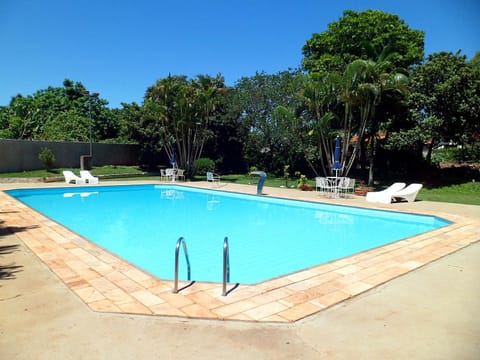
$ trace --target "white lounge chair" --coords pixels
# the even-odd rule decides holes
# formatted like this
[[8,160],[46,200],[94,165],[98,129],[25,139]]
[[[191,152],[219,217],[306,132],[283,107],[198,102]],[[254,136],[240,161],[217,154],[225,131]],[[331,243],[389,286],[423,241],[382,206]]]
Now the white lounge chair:
[[85,184],[85,179],[81,178],[76,175],[71,171],[67,170],[68,171],[63,171],[64,179],[65,177],[65,182],[68,184],[72,183],[72,182],[76,184]]
[[87,170],[81,170],[80,172],[81,178],[86,182],[84,183],[93,184],[98,184],[99,182],[99,178],[97,177],[92,176],[90,172]]
[[219,184],[220,182],[220,176],[212,172],[207,172],[206,174],[207,178],[207,182],[211,182],[213,185],[215,182]]
[[388,187],[388,188],[381,191],[375,192],[368,192],[366,195],[366,201],[371,202],[376,202],[381,203],[390,204],[392,200],[392,194],[393,194],[405,188],[406,184],[402,182],[397,182]]
[[405,188],[392,194],[391,195],[391,200],[399,201],[400,200],[405,200],[408,202],[414,202],[418,193],[424,185],[417,183],[413,183],[411,184]]

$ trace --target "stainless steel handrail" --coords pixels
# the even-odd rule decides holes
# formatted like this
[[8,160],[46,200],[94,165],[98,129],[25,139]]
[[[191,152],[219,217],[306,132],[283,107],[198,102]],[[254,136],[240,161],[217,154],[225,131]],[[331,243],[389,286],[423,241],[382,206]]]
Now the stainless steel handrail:
[[223,287],[222,296],[226,296],[227,294],[226,285],[230,280],[230,271],[229,256],[229,252],[228,237],[224,237],[223,254]]
[[174,284],[173,293],[178,293],[178,279],[179,257],[179,250],[181,245],[183,244],[183,248],[187,265],[187,276],[189,281],[191,278],[191,269],[189,260],[188,256],[187,247],[184,237],[180,237],[177,241],[175,251],[175,257]]

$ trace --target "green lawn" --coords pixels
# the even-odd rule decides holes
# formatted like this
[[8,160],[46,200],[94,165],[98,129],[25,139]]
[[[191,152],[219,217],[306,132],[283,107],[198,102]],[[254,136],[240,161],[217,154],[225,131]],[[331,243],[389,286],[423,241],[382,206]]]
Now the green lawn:
[[424,188],[421,190],[417,198],[419,200],[445,202],[467,204],[476,205],[480,205],[480,182],[466,182],[466,183],[428,189]]
[[[421,190],[417,198],[418,200],[444,202],[480,205],[480,182],[470,182],[435,188],[429,188],[428,184]],[[90,171],[95,175],[121,175],[123,181],[134,180],[139,180],[138,176],[142,176],[142,179],[159,179],[159,174],[153,173],[148,173],[138,167],[124,166],[105,166],[103,167],[95,167]],[[1,173],[0,178],[13,178],[36,177],[40,178],[51,177],[62,177],[62,170],[71,170],[78,173],[78,169],[55,169],[50,171],[44,170],[38,170],[25,172],[9,173]],[[256,185],[258,181],[258,176],[251,176],[243,174],[221,176],[222,182],[226,182]],[[285,180],[279,177],[267,176],[264,186],[275,187],[285,186]],[[296,187],[297,180],[292,178],[288,182],[288,187]],[[190,181],[198,181],[205,180],[203,176],[197,176]],[[311,179],[308,184],[314,185],[314,181]],[[129,175],[133,177],[124,177]]]

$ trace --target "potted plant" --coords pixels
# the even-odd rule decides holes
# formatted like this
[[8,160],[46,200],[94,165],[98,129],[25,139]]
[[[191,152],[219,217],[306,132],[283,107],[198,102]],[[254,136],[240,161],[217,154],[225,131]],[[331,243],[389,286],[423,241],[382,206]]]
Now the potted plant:
[[299,172],[296,172],[296,175],[300,177],[299,178],[297,182],[297,188],[303,191],[311,191],[313,190],[313,186],[310,185],[309,186],[307,177]]
[[355,195],[364,196],[369,192],[374,191],[374,189],[372,186],[368,186],[365,182],[366,181],[361,180],[359,183],[359,185],[355,188],[354,193],[355,191]]

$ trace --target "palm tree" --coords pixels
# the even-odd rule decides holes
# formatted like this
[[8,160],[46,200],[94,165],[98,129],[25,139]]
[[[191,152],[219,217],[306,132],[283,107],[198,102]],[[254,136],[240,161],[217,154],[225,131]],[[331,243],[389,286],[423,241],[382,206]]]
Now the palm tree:
[[[375,116],[375,111],[381,102],[384,94],[391,91],[403,94],[407,91],[408,78],[403,74],[399,72],[395,72],[389,60],[393,54],[388,47],[383,49],[376,61],[359,59],[354,61],[348,65],[344,74],[344,87],[342,95],[342,99],[345,105],[345,129],[351,129],[353,124],[359,139],[355,144],[352,155],[348,160],[345,173],[349,172],[357,156],[363,148],[363,143],[366,136],[369,152],[369,177],[368,181],[369,185],[373,185],[374,175],[374,162],[377,145],[378,121]],[[353,123],[355,109],[358,111],[358,122]]]
[[153,132],[158,133],[160,144],[165,150],[168,156],[172,157],[174,143],[176,146],[176,159],[179,167],[185,169],[186,176],[192,176],[194,161],[200,157],[205,143],[211,136],[210,126],[212,121],[216,116],[218,97],[223,94],[224,86],[222,77],[218,75],[217,77],[199,76],[195,79],[188,81],[184,76],[171,76],[160,80],[153,86],[147,90],[144,106],[146,115],[152,119]]
[[[311,74],[307,79],[302,91],[301,95],[307,108],[316,120],[310,124],[310,134],[315,136],[317,154],[316,158],[320,159],[320,165],[324,174],[329,174],[333,164],[330,155],[333,151],[333,142],[331,141],[335,136],[336,131],[333,123],[336,118],[333,109],[337,102],[338,94],[340,87],[340,77],[335,73],[328,73],[324,74]],[[307,156],[307,160],[315,172],[315,168]]]

